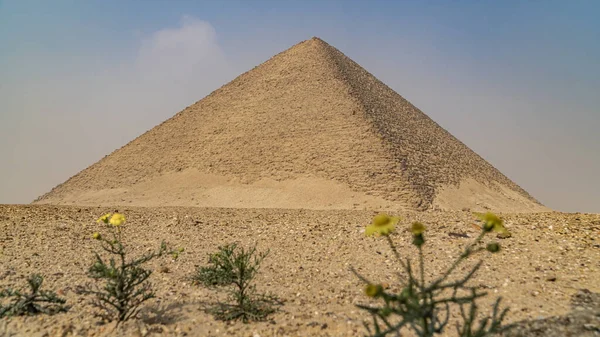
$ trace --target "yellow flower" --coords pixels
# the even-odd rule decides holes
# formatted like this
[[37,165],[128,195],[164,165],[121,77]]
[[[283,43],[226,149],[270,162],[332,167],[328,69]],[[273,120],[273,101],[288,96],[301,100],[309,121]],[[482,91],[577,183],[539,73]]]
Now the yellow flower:
[[370,236],[376,233],[383,235],[388,235],[395,230],[395,225],[399,222],[400,218],[398,217],[391,217],[386,214],[381,213],[374,217],[373,222],[366,227],[365,235]]
[[411,227],[411,233],[414,235],[420,235],[424,233],[426,229],[426,228],[422,223],[418,222],[414,222]]
[[113,214],[109,221],[113,226],[117,226],[117,227],[123,224],[126,220],[124,215],[118,213],[114,213],[116,214]]
[[383,287],[380,285],[368,284],[365,288],[365,294],[369,297],[376,298],[380,296],[383,292]]
[[101,222],[108,223],[108,219],[110,218],[111,214],[109,213],[107,214],[106,214],[100,217],[97,221],[99,223]]
[[96,232],[94,234],[93,232],[92,238],[96,240],[100,240],[102,237],[100,233]]
[[477,214],[477,215],[483,222],[483,229],[488,232],[492,230],[502,233],[506,233],[508,232],[505,227],[504,228],[503,221],[499,217],[492,213],[488,212],[489,213],[481,214]]

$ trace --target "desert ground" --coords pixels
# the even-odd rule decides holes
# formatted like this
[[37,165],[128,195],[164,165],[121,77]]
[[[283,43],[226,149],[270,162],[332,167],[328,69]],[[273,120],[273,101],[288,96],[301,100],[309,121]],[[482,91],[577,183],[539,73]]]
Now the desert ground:
[[[100,207],[33,205],[0,205],[0,287],[23,286],[31,273],[38,272],[45,276],[44,289],[56,291],[67,299],[72,308],[66,313],[0,319],[0,335],[8,336],[359,336],[366,333],[362,323],[370,318],[354,304],[369,302],[363,291],[364,284],[350,272],[350,266],[375,282],[387,282],[391,289],[399,289],[396,273],[400,269],[384,239],[365,236],[364,229],[377,212],[360,210],[327,210],[271,209]],[[481,309],[486,313],[497,296],[502,296],[504,305],[511,307],[506,323],[521,322],[520,326],[505,336],[598,336],[600,329],[600,214],[540,213],[500,214],[513,236],[501,239],[492,235],[488,240],[497,240],[503,248],[498,254],[483,254],[459,270],[463,272],[479,258],[485,259],[483,266],[473,282],[487,288],[489,295],[481,301]],[[123,227],[123,240],[134,256],[158,248],[162,239],[172,247],[185,247],[185,252],[176,260],[168,256],[151,261],[147,266],[155,271],[150,278],[158,297],[147,302],[138,318],[117,326],[94,315],[95,311],[88,299],[74,293],[75,286],[89,282],[85,272],[93,260],[93,251],[100,251],[98,242],[91,239],[92,232],[106,232],[105,224],[98,224],[95,220],[104,213],[117,211],[129,219]],[[246,246],[257,244],[259,250],[271,250],[256,280],[258,290],[272,292],[285,301],[283,306],[264,323],[219,322],[201,309],[201,303],[220,299],[215,291],[192,284],[189,278],[198,266],[207,264],[207,254],[216,251],[218,246],[233,242]],[[403,220],[392,238],[403,256],[415,256],[416,252],[406,229],[411,221],[421,221],[427,226],[425,250],[427,279],[435,277],[457,257],[462,248],[478,234],[476,217],[469,211],[444,212],[438,211],[419,212],[405,211],[398,214]],[[454,328],[450,326],[447,336],[452,336]]]

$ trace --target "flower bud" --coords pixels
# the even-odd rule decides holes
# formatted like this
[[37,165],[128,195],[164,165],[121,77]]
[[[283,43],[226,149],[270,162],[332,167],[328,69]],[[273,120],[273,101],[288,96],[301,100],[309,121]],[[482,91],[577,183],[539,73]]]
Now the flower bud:
[[101,240],[102,238],[101,234],[97,232],[95,232],[94,234],[93,232],[92,238],[96,240]]
[[498,243],[494,242],[493,243],[489,243],[486,248],[489,252],[494,253],[498,252],[500,249],[500,245]]
[[383,287],[380,285],[368,284],[365,288],[365,294],[370,297],[372,298],[376,298],[380,296],[383,292]]
[[413,244],[418,247],[420,247],[424,244],[425,240],[424,239],[423,234],[419,234],[417,235],[413,235]]

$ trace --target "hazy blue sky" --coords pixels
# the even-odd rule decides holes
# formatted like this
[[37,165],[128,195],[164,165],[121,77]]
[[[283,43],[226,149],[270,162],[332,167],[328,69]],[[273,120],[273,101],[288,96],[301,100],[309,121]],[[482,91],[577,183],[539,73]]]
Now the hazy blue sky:
[[90,1],[0,0],[0,203],[27,203],[237,76],[300,41],[317,36],[332,44],[395,90],[545,204],[560,211],[600,212],[600,1],[310,1]]

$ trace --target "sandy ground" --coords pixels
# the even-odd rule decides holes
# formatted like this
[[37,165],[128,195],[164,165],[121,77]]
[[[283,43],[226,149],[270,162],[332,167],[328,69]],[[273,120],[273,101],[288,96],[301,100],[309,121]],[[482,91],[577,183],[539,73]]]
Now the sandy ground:
[[[394,273],[399,269],[383,239],[365,238],[363,230],[376,212],[368,211],[196,208],[107,208],[35,205],[31,206],[0,205],[0,287],[23,285],[27,275],[40,271],[46,278],[43,288],[57,291],[65,296],[73,307],[69,312],[52,316],[19,317],[0,320],[0,336],[110,336],[114,335],[143,336],[152,335],[187,336],[356,336],[364,334],[363,321],[369,318],[354,305],[366,302],[361,283],[348,269],[352,266],[374,281],[387,282],[394,290],[398,287]],[[503,248],[501,253],[485,257],[484,266],[473,282],[488,287],[491,297],[481,303],[487,309],[496,296],[503,296],[511,310],[507,321],[536,320],[566,314],[572,310],[569,299],[582,288],[594,293],[600,292],[600,215],[551,213],[505,214],[506,224],[513,237],[499,240]],[[103,213],[119,210],[129,218],[124,228],[124,241],[136,255],[159,246],[162,239],[174,247],[185,247],[186,252],[176,261],[169,257],[153,261],[148,265],[156,271],[151,277],[158,298],[150,301],[138,318],[115,329],[115,323],[106,324],[93,316],[94,310],[87,301],[74,293],[75,286],[87,282],[86,272],[98,243],[90,239],[91,233],[103,230],[94,220]],[[250,324],[221,322],[200,310],[200,302],[217,300],[215,292],[191,284],[189,277],[197,266],[206,263],[208,253],[216,250],[218,245],[237,242],[245,246],[257,243],[260,250],[270,249],[271,253],[264,262],[257,283],[259,290],[270,290],[286,301],[280,312],[273,314],[270,321]],[[477,233],[473,215],[468,212],[401,212],[404,229],[410,221],[419,220],[427,224],[426,265],[428,279],[436,276]],[[416,255],[407,232],[399,232],[392,237],[404,256]],[[576,323],[582,326],[593,336],[594,322]],[[575,310],[600,310],[588,304]]]

